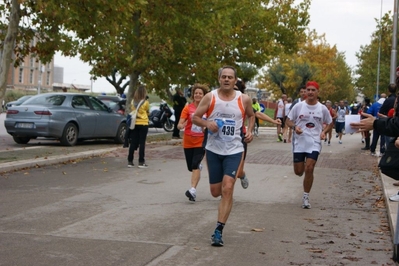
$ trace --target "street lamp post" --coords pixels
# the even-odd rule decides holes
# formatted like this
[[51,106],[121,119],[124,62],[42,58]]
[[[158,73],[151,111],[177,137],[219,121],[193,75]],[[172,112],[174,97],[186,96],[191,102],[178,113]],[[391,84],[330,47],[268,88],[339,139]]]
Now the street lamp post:
[[94,79],[92,75],[90,78],[91,84],[90,89],[92,95],[93,92],[93,79]]
[[397,56],[397,33],[398,13],[398,4],[399,0],[395,0],[394,5],[393,25],[393,30],[392,45],[391,56],[390,75],[390,82],[391,84],[395,84],[396,80],[396,76]]
[[383,0],[381,0],[380,16],[380,20],[379,22],[380,26],[378,50],[378,59],[377,74],[377,78],[376,91],[375,100],[378,100],[379,98],[379,89],[380,71],[380,66],[381,50],[382,26],[381,22],[382,18],[382,14]]

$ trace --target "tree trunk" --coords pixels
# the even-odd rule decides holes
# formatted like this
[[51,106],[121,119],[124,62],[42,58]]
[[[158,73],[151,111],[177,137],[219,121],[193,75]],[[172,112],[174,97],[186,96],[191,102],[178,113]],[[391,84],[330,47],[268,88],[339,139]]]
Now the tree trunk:
[[[141,33],[140,28],[140,21],[141,11],[138,11],[134,13],[132,18],[134,26],[134,32],[135,40],[132,53],[133,53],[133,61],[134,63],[138,59],[140,46],[139,44],[140,42],[140,37]],[[127,95],[126,106],[126,110],[125,114],[131,113],[130,112],[130,108],[131,102],[133,98],[135,90],[138,87],[139,83],[139,79],[141,72],[137,70],[133,70],[131,74],[130,75],[129,87]]]
[[0,61],[0,101],[2,102],[5,98],[6,91],[7,85],[7,80],[8,74],[12,61],[12,57],[16,38],[19,30],[18,26],[20,21],[20,5],[18,0],[12,0],[11,10],[7,32],[4,42],[2,54]]

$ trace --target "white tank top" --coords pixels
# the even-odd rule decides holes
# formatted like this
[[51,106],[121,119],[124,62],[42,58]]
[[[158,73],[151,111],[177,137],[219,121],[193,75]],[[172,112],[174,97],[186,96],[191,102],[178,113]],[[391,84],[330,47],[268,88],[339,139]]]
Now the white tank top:
[[221,100],[218,95],[218,89],[213,91],[211,91],[212,95],[211,103],[207,113],[208,120],[213,121],[223,121],[223,126],[220,127],[218,133],[208,133],[207,142],[205,148],[214,153],[221,155],[229,155],[238,153],[244,151],[241,135],[241,129],[243,125],[243,119],[245,115],[245,110],[243,106],[241,92],[235,91],[236,94],[234,99],[230,101]]

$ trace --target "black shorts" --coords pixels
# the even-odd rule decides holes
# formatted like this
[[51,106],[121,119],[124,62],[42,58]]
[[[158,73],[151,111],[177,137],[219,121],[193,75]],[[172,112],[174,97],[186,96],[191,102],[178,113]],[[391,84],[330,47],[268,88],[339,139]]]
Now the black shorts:
[[306,157],[307,158],[314,159],[316,162],[320,153],[316,151],[312,151],[312,153],[304,153],[306,152],[300,153],[293,153],[293,162],[295,163],[304,162]]
[[184,152],[186,160],[187,168],[191,173],[193,171],[191,170],[195,170],[199,169],[199,166],[201,162],[204,157],[205,153],[205,149],[201,147],[196,147],[198,148],[184,148]]
[[277,119],[280,119],[281,123],[281,128],[284,128],[285,126],[285,119],[281,117],[277,117]]
[[345,128],[345,122],[337,122],[336,121],[335,126],[336,133],[342,133]]

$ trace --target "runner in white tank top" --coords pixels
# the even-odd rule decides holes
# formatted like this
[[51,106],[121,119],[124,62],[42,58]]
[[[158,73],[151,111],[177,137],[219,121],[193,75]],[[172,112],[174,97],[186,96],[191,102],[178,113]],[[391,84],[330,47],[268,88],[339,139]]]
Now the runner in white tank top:
[[[254,125],[254,116],[251,99],[247,95],[234,91],[234,86],[237,81],[237,72],[233,67],[227,66],[219,69],[219,80],[220,88],[204,96],[196,110],[193,117],[193,123],[197,125],[208,129],[208,138],[206,146],[206,158],[208,166],[210,188],[212,196],[217,197],[222,196],[219,205],[218,214],[218,218],[215,231],[211,238],[211,244],[214,246],[224,246],[222,238],[223,229],[231,211],[233,200],[234,185],[237,177],[239,166],[243,158],[243,147],[241,135],[241,129],[243,125],[243,116],[247,115],[249,123],[244,139],[248,143],[253,140],[252,132]],[[207,120],[201,119],[206,112]],[[219,127],[216,122],[222,122]]]

